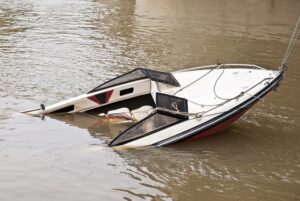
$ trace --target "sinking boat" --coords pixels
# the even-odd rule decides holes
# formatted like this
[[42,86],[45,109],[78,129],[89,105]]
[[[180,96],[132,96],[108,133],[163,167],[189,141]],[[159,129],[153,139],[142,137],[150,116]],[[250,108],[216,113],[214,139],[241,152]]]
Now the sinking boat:
[[121,122],[133,121],[133,125],[122,132],[108,144],[112,147],[119,146],[132,147],[153,145],[158,146],[162,146],[189,139],[196,139],[208,136],[223,130],[230,125],[240,117],[252,106],[265,95],[277,86],[282,79],[284,74],[284,70],[268,70],[256,65],[236,64],[221,64],[194,68],[168,73],[142,68],[138,68],[119,76],[96,87],[85,94],[48,106],[43,105],[39,108],[23,112],[34,115],[44,115],[58,113],[86,113],[103,116],[109,120]]
[[88,113],[104,117],[110,121],[125,122],[134,122],[131,126],[123,131],[108,144],[112,147],[134,147],[154,145],[163,146],[185,140],[202,138],[223,130],[239,118],[259,100],[277,86],[284,76],[287,66],[287,61],[300,33],[300,16],[279,70],[269,70],[256,65],[246,64],[221,64],[199,67],[168,73],[142,68],[138,68],[104,83],[84,94],[52,105],[46,106],[42,104],[40,108],[24,111],[26,113],[34,115],[44,115],[56,113]]

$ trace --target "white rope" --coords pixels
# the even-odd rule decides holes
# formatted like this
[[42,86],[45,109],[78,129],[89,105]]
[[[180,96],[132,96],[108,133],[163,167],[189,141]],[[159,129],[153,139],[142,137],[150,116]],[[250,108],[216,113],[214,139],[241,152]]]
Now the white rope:
[[206,73],[190,83],[176,91],[176,92],[173,93],[173,97],[174,96],[181,91],[182,91],[187,88],[189,87],[203,78],[209,74],[213,71],[218,69],[222,67],[223,65],[224,64],[220,64],[218,65],[214,68],[212,68]]
[[287,66],[288,58],[290,55],[296,43],[296,41],[300,33],[300,15],[299,17],[294,30],[291,38],[287,49],[281,65],[280,70],[283,71],[287,70]]
[[[272,79],[271,77],[268,78],[266,78],[257,83],[250,88],[245,91],[242,91],[241,93],[234,97],[226,99],[226,100],[218,104],[214,107],[205,111],[199,112],[180,112],[176,104],[171,106],[174,110],[169,109],[160,107],[155,108],[153,111],[153,112],[158,111],[163,111],[168,112],[177,115],[195,116],[193,117],[195,118],[190,118],[190,120],[194,119],[198,119],[203,117],[216,115],[225,113],[227,111],[222,111],[214,113],[207,114],[207,113],[212,111],[225,104],[233,100],[238,100],[238,99],[246,94],[257,99],[262,100],[264,99],[255,95],[250,94],[249,91],[256,87],[265,81]],[[242,108],[243,107],[239,107],[238,109]],[[223,74],[222,72],[221,77]]]

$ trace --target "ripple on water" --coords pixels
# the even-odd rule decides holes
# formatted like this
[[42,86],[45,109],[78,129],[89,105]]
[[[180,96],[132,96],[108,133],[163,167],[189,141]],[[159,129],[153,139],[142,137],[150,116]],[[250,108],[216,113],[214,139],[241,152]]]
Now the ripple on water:
[[300,74],[297,68],[299,64],[299,44],[296,44],[295,49],[289,60],[289,69],[277,93],[271,93],[240,120],[224,132],[198,142],[179,144],[165,148],[151,148],[122,151],[116,151],[107,147],[107,143],[125,127],[119,126],[114,127],[89,117],[72,115],[47,117],[43,120],[19,114],[18,111],[35,107],[42,103],[48,104],[84,93],[99,84],[117,75],[137,67],[149,67],[154,69],[169,71],[219,62],[226,63],[254,63],[276,69],[281,62],[294,22],[299,12],[299,1],[292,0],[284,1],[215,1],[195,0],[178,2],[165,0],[137,1],[44,0],[0,1],[0,160],[0,200],[17,200],[21,198],[28,200],[93,200],[101,198],[105,200],[185,200],[238,200],[289,200],[298,199],[300,158],[299,141],[299,113],[298,82]]

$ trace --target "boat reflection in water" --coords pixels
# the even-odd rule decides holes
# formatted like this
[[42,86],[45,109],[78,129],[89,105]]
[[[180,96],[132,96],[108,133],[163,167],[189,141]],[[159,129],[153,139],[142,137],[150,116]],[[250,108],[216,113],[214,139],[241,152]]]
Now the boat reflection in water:
[[133,123],[114,123],[110,121],[109,121],[104,117],[100,117],[95,115],[91,115],[86,113],[75,113],[73,114],[51,114],[46,116],[50,117],[50,118],[65,122],[66,124],[80,128],[85,129],[94,137],[99,138],[107,138],[108,141],[110,141],[114,138],[121,132],[128,128]]
[[[116,188],[115,190],[140,199],[166,199],[170,197],[180,200],[188,199],[191,200],[196,200],[199,195],[204,192],[212,192],[217,201],[219,195],[234,197],[230,189],[235,183],[242,182],[234,176],[239,173],[227,166],[227,163],[222,163],[223,157],[218,155],[219,149],[224,149],[226,146],[229,151],[233,147],[230,141],[234,142],[229,134],[237,140],[244,137],[243,135],[239,136],[234,135],[234,125],[229,130],[220,135],[201,141],[191,143],[187,142],[175,144],[167,147],[154,148],[150,147],[137,148],[126,150],[108,149],[116,154],[122,159],[122,163],[112,161],[107,165],[111,165],[121,173],[131,178],[141,184],[138,188],[133,188],[132,185]],[[64,122],[68,125],[87,130],[94,138],[100,138],[108,143],[131,124],[129,123],[124,124],[110,122],[103,118],[96,116],[83,113],[79,114],[55,114],[47,115],[49,118]],[[241,149],[240,154],[237,154],[228,161],[235,163],[241,154],[242,156],[245,150]],[[242,167],[238,170],[245,174],[246,169]],[[93,150],[96,147],[92,146]]]
[[[147,147],[121,150],[105,147],[106,152],[113,153],[111,158],[103,163],[110,166],[114,171],[126,176],[135,181],[128,185],[115,185],[114,191],[119,191],[119,193],[133,198],[142,199],[163,200],[171,197],[175,200],[198,200],[199,196],[206,194],[213,200],[221,200],[225,197],[229,200],[236,200],[242,196],[251,196],[264,197],[267,191],[267,197],[270,200],[278,195],[287,199],[292,199],[296,195],[287,190],[281,193],[280,186],[269,186],[270,180],[274,173],[269,171],[263,171],[268,168],[270,163],[266,163],[274,153],[281,159],[283,152],[277,152],[275,147],[270,146],[270,150],[265,149],[266,144],[261,140],[257,140],[257,136],[249,135],[247,126],[240,126],[247,123],[242,120],[242,124],[234,124],[220,135],[216,135],[193,143],[185,142],[159,148]],[[105,141],[107,144],[121,132],[127,128],[131,124],[122,124],[112,123],[100,117],[83,113],[81,114],[55,114],[47,115],[47,117],[64,122],[68,125],[88,130],[91,136]],[[297,177],[295,172],[287,178],[291,183],[286,188],[291,188]],[[102,149],[103,144],[99,144],[89,147],[92,149]],[[287,165],[278,163],[274,168],[283,168]],[[99,158],[103,158],[103,152],[99,152]],[[257,127],[259,133],[263,127]],[[240,191],[231,191],[238,188]],[[114,184],[119,183],[115,179]],[[133,185],[136,181],[139,185]],[[277,134],[275,130],[273,134]]]

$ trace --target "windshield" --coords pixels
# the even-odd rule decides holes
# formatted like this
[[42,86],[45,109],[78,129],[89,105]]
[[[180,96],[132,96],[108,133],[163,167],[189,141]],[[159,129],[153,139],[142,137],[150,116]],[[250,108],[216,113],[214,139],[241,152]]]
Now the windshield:
[[100,85],[88,92],[89,93],[90,93],[101,90],[107,88],[126,83],[134,81],[148,78],[155,81],[161,82],[179,87],[180,85],[173,75],[170,73],[163,72],[147,69],[142,68],[138,68],[119,76],[104,83]]

